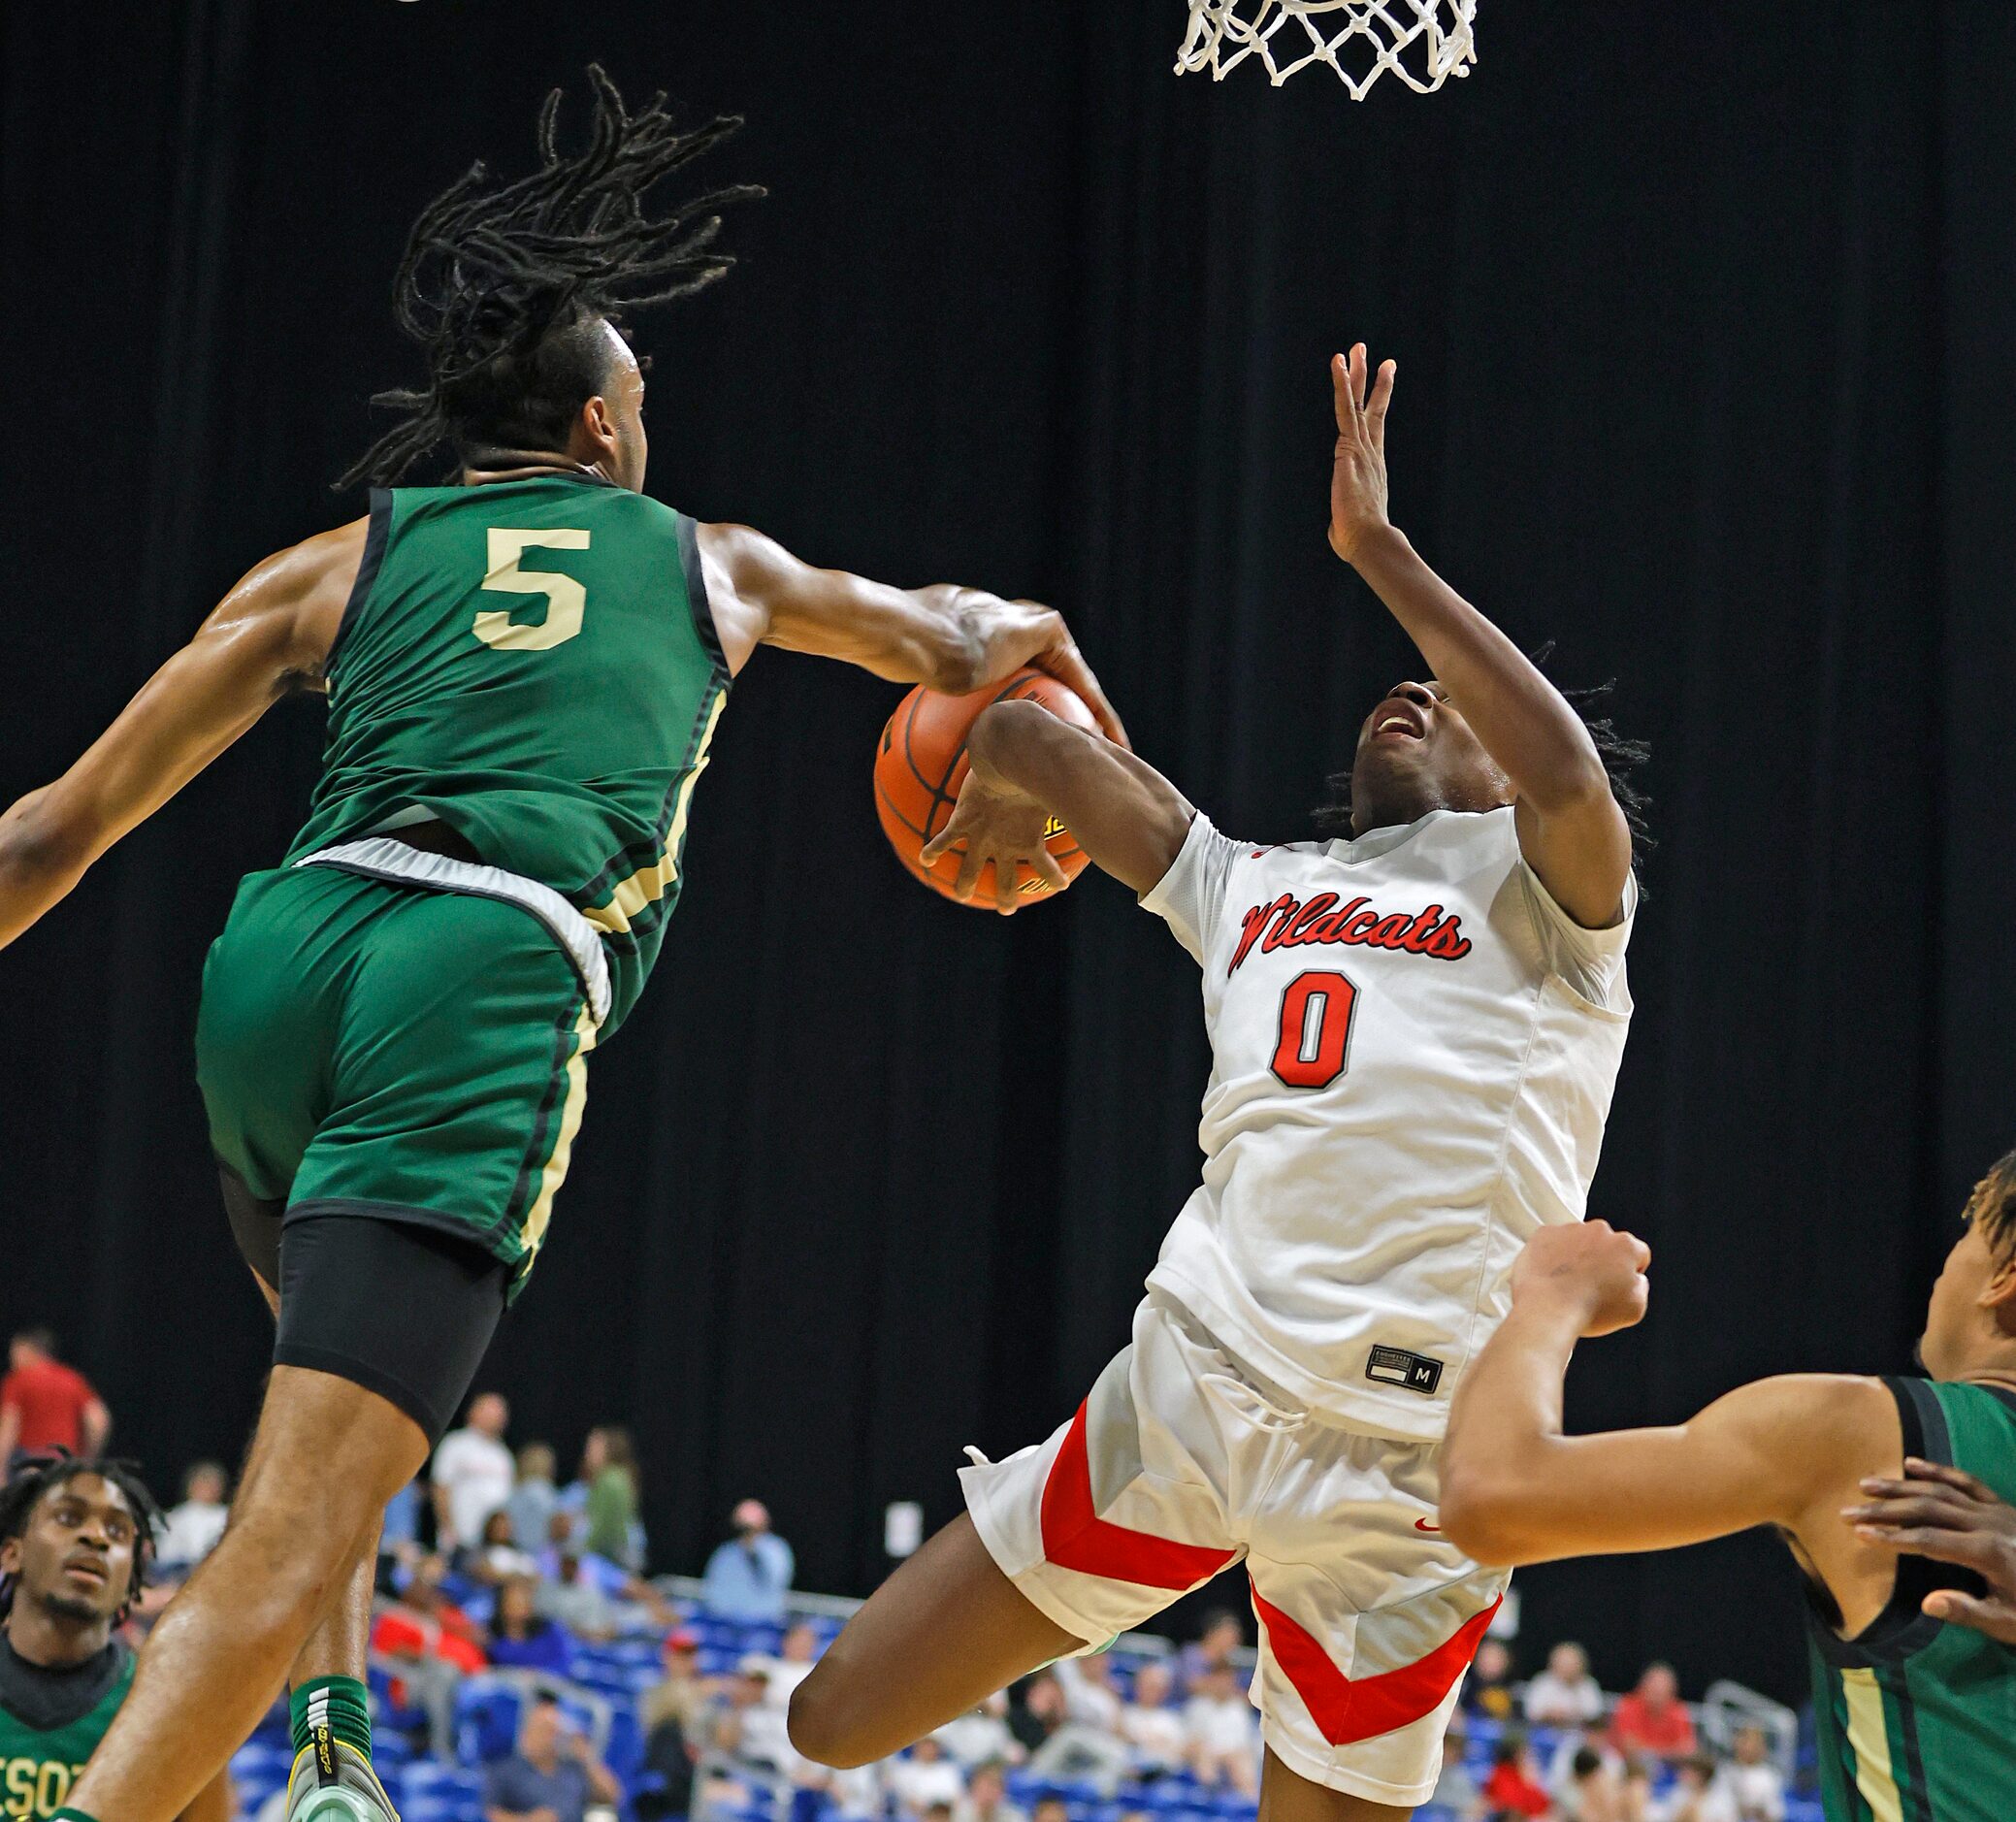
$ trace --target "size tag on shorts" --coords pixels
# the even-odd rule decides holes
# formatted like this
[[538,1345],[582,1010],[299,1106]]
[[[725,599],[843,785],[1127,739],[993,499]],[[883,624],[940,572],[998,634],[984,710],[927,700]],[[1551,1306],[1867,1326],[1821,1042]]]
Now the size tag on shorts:
[[1444,1368],[1441,1361],[1403,1350],[1385,1346],[1375,1346],[1370,1351],[1365,1377],[1376,1382],[1398,1386],[1426,1395],[1437,1393]]

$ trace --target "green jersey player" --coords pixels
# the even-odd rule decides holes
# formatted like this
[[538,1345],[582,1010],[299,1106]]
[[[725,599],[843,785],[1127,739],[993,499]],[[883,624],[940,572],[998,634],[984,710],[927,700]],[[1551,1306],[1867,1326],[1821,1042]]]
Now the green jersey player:
[[1929,1378],[1790,1375],[1739,1387],[1680,1426],[1572,1436],[1561,1433],[1561,1381],[1575,1340],[1633,1324],[1645,1310],[1647,1249],[1602,1223],[1542,1229],[1514,1267],[1512,1312],[1458,1389],[1447,1447],[1440,1521],[1457,1545],[1486,1563],[1521,1563],[1577,1554],[1670,1547],[1769,1523],[1784,1537],[1804,1571],[1822,1797],[1829,1822],[2003,1822],[2016,1813],[2016,1630],[2007,1602],[2009,1501],[2016,1496],[2016,1152],[1977,1186],[1933,1297],[1919,1353]]
[[[124,1708],[67,1812],[116,1822],[169,1822],[213,1775],[284,1682],[295,1692],[294,1822],[390,1815],[371,1764],[363,1672],[375,1536],[385,1501],[417,1471],[462,1400],[497,1321],[538,1257],[581,1118],[588,1053],[621,1024],[645,982],[677,893],[693,796],[733,679],[760,644],[840,658],[894,681],[977,691],[1033,664],[1077,689],[1117,740],[1123,733],[1057,614],[955,586],[907,591],[807,566],[746,526],[700,524],[645,497],[644,375],[614,317],[718,277],[718,193],[658,215],[650,188],[734,125],[678,131],[661,101],[632,114],[600,71],[588,148],[562,153],[549,102],[534,175],[499,184],[478,165],[421,214],[395,290],[400,322],[427,344],[428,387],[388,397],[405,415],[354,472],[376,484],[369,515],[260,563],[66,775],[0,817],[0,944],[25,930],[118,837],[161,805],[292,689],[328,695],[327,761],[306,829],[281,866],[247,878],[206,969],[197,1059],[234,1230],[278,1318],[275,1368],[229,1533],[157,1626]],[[452,485],[400,486],[416,461],[443,446],[457,459]]]
[[[153,1547],[156,1508],[146,1488],[130,1466],[59,1457],[26,1461],[0,1491],[0,1816],[22,1821],[56,1816],[128,1695],[134,1676],[135,1656],[119,1633],[144,1584]],[[228,1780],[221,1773],[181,1810],[182,1822],[226,1822],[231,1807]]]

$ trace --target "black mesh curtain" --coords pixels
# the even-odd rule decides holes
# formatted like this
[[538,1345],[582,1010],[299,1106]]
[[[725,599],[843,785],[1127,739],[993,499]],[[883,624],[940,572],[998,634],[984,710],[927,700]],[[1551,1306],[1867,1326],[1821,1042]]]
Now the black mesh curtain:
[[[1427,555],[1522,639],[1557,638],[1564,679],[1619,678],[1619,720],[1653,740],[1658,850],[1632,962],[1639,1010],[1594,1204],[1658,1251],[1652,1318],[1577,1363],[1571,1414],[1587,1424],[1674,1417],[1746,1377],[1794,1368],[1901,1369],[1966,1185],[2012,1136],[2010,623],[2016,13],[1797,1],[1759,11],[1486,6],[1477,73],[1430,100],[1385,85],[1356,108],[1315,71],[1280,90],[1170,77],[1181,7],[831,5],[815,9],[345,0],[310,10],[186,1],[0,15],[0,253],[15,406],[5,511],[0,797],[47,779],[251,561],[357,508],[326,486],[371,433],[363,396],[414,371],[386,321],[385,287],[411,212],[473,154],[522,161],[538,95],[601,55],[624,82],[751,116],[715,175],[772,186],[732,230],[747,264],[717,291],[643,327],[654,369],[652,491],[704,516],[748,518],[812,557],[904,581],[963,579],[1065,604],[1147,753],[1229,830],[1293,837],[1371,695],[1413,667],[1403,642],[1322,543],[1327,354],[1356,335],[1400,360],[1394,510]],[[866,771],[893,690],[836,668],[764,654],[737,686],[695,816],[688,892],[651,995],[594,1069],[586,1130],[549,1251],[491,1363],[527,1439],[625,1419],[638,1432],[660,1562],[693,1569],[739,1493],[767,1495],[812,1586],[862,1590],[881,1575],[880,1508],[907,1496],[950,1516],[959,1444],[1012,1449],[1061,1418],[1116,1346],[1161,1230],[1191,1185],[1205,1055],[1190,964],[1109,882],[1008,926],[927,900],[879,848]],[[0,961],[1,1319],[52,1318],[157,1470],[237,1447],[253,1408],[266,1337],[215,1206],[188,1054],[199,970],[238,875],[279,855],[313,777],[321,711],[286,706]],[[1651,1653],[1789,1693],[1799,1676],[1790,1572],[1754,1537],[1659,1561],[1567,1566],[1523,1578],[1530,1637],[1584,1636],[1612,1682]]]

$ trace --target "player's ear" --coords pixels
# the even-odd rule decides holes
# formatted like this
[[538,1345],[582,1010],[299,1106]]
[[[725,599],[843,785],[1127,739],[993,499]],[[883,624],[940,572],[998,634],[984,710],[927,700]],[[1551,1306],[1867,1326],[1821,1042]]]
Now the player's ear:
[[15,1578],[20,1573],[21,1545],[18,1538],[11,1538],[0,1544],[0,1578]]
[[2000,1327],[2006,1333],[2016,1335],[2016,1251],[2012,1251],[2009,1255],[1994,1263],[1978,1298],[1980,1306],[1992,1312]]

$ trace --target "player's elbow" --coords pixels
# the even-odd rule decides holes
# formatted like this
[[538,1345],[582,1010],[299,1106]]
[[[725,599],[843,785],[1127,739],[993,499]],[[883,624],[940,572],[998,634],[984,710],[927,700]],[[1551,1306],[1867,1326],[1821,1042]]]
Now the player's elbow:
[[1494,1566],[1514,1566],[1534,1559],[1533,1542],[1525,1519],[1525,1503],[1516,1481],[1499,1469],[1460,1461],[1445,1465],[1439,1498],[1438,1521],[1446,1540],[1477,1563]]
[[37,883],[81,872],[94,856],[96,831],[50,800],[50,793],[44,789],[22,798],[0,818],[0,880],[21,883]]

